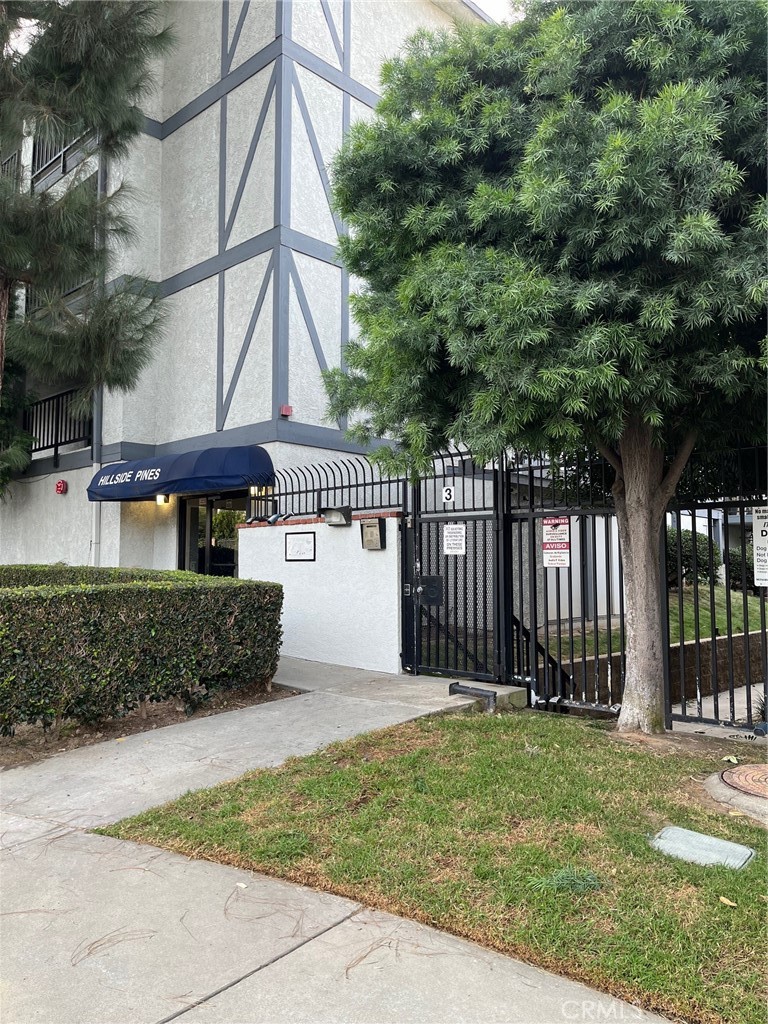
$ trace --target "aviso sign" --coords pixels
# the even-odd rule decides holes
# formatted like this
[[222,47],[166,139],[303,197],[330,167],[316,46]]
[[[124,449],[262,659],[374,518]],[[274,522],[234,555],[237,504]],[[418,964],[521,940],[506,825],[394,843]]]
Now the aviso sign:
[[548,517],[543,519],[542,547],[543,557],[543,564],[545,568],[568,568],[570,564],[570,518],[566,517]]

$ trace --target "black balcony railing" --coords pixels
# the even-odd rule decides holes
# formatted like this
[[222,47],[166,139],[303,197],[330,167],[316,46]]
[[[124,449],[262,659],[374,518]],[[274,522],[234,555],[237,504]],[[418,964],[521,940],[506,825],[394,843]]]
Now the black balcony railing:
[[[26,288],[26,298],[25,309],[27,314],[34,314],[46,305],[45,293],[40,289],[29,285]],[[68,306],[77,298],[80,291],[90,284],[93,279],[90,276],[66,287],[61,294],[67,301]]]
[[82,161],[88,153],[88,140],[86,136],[79,136],[75,138],[66,138],[62,140],[47,140],[36,138],[33,145],[31,173],[33,188],[38,187],[45,181],[45,185],[51,184],[46,179],[55,174],[57,178],[66,174]]
[[84,447],[92,443],[92,416],[75,412],[73,407],[77,389],[72,389],[49,397],[34,403],[27,408],[24,415],[24,430],[33,437],[32,452],[53,451],[54,467],[58,467],[60,449],[69,445],[79,445]]
[[21,156],[20,151],[16,151],[5,157],[0,160],[0,175],[17,179],[20,177],[21,169]]

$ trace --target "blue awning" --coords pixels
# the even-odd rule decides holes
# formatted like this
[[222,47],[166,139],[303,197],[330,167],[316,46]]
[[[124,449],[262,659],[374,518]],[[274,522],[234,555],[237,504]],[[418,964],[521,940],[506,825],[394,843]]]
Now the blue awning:
[[105,467],[95,474],[87,490],[89,501],[126,501],[148,499],[160,494],[201,494],[244,489],[254,485],[270,485],[274,483],[274,471],[270,455],[258,445],[223,448],[212,448],[184,453],[113,464]]

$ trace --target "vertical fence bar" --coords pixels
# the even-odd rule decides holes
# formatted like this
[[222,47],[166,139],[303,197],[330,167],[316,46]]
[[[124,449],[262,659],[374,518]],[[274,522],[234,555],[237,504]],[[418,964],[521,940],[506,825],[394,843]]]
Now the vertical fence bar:
[[745,669],[744,682],[745,687],[747,723],[751,725],[753,720],[751,685],[751,665],[750,636],[751,629],[748,590],[746,546],[746,526],[745,507],[742,503],[739,510],[741,573],[743,620],[744,627],[743,632],[744,660]]
[[681,514],[679,506],[675,514],[676,532],[677,598],[678,628],[678,648],[679,680],[682,712],[684,716],[688,716],[687,702],[688,698],[686,686],[685,663],[685,637],[684,614],[684,587],[685,579],[683,563],[682,533],[681,524]]
[[529,674],[529,704],[532,694],[539,696],[537,639],[538,634],[537,621],[537,594],[536,579],[537,575],[536,558],[536,539],[535,520],[531,511],[527,517],[528,526],[528,552],[530,617],[529,654],[530,667]]
[[[732,612],[731,589],[732,583],[730,569],[730,552],[725,561],[725,580],[726,590],[725,595],[726,627],[726,643],[728,658],[729,716],[732,723],[735,718],[734,669],[733,634],[732,629]],[[729,505],[724,506],[726,524],[728,519]]]
[[597,565],[597,539],[596,516],[590,515],[591,565],[591,585],[592,605],[594,652],[594,668],[593,691],[590,699],[599,704],[600,681],[599,680],[601,647],[599,625],[599,597],[597,587],[598,578]]
[[[617,544],[618,556],[618,587],[619,609],[619,632],[620,654],[620,674],[619,701],[623,700],[623,694],[626,677],[626,648],[625,631],[624,608],[624,584],[623,561],[622,557],[621,544]],[[664,652],[664,659],[666,663],[666,652]]]
[[692,529],[692,573],[694,624],[694,662],[697,714],[699,718],[703,718],[702,689],[700,619],[699,608],[699,576],[698,553],[697,510],[693,503],[690,510]]
[[604,530],[605,566],[606,621],[607,671],[607,704],[615,703],[614,694],[613,671],[612,618],[611,584],[610,523],[609,516],[603,516]]
[[[547,699],[556,694],[553,684],[550,661],[549,610],[549,587],[548,583],[549,571],[542,563],[543,602],[543,675],[544,691]],[[538,548],[538,542],[535,547]]]
[[569,691],[569,699],[576,699],[575,689],[576,671],[574,641],[573,569],[573,518],[569,516],[569,536],[571,536],[571,548],[567,576],[568,600],[568,625],[569,659],[571,681]]
[[[719,566],[715,572],[714,561],[713,516],[711,506],[707,511],[708,547],[709,562],[712,569],[709,580],[710,618],[711,678],[711,683],[713,699],[714,716],[717,720],[720,716],[719,703],[718,656],[718,638],[715,579],[719,572]],[[723,552],[724,557],[728,552]]]
[[588,592],[587,582],[588,564],[588,541],[586,516],[582,514],[579,518],[580,544],[580,600],[581,622],[581,661],[582,665],[581,698],[586,703],[588,690],[587,678],[588,674],[587,663],[587,614]]
[[672,718],[670,668],[671,655],[669,628],[669,592],[667,582],[667,545],[668,541],[665,523],[661,531],[659,556],[661,569],[660,573],[659,592],[661,619],[661,635],[662,649],[664,653],[663,662],[663,677],[665,728],[672,729]]

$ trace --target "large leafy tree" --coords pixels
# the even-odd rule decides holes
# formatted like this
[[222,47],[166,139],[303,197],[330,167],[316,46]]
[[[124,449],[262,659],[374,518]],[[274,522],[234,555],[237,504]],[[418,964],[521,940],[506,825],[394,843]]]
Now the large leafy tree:
[[[23,369],[44,383],[75,379],[82,385],[83,404],[100,385],[124,390],[134,385],[162,325],[162,311],[147,282],[133,278],[109,283],[115,254],[132,234],[122,189],[108,195],[103,187],[105,159],[123,155],[144,125],[139,103],[151,86],[151,63],[172,41],[163,26],[162,4],[151,0],[3,0],[0,4],[0,156],[4,172],[0,177],[0,395],[2,391],[6,349]],[[52,188],[36,190],[20,170],[23,139],[30,137],[55,149],[77,138],[90,157]],[[15,400],[11,395],[0,411],[6,422],[0,464],[17,469],[23,447],[8,428]],[[34,303],[22,302],[25,287],[34,297]]]
[[353,231],[340,248],[347,266],[368,285],[353,302],[361,340],[347,349],[348,370],[327,375],[333,415],[356,413],[358,439],[390,435],[416,467],[449,442],[462,441],[483,458],[513,446],[560,452],[585,444],[602,453],[616,471],[613,490],[625,570],[627,673],[620,728],[663,730],[663,665],[658,594],[660,534],[666,508],[693,448],[765,435],[764,303],[766,296],[765,110],[766,4],[723,0],[565,0],[558,5],[533,2],[517,25],[458,30],[454,35],[420,35],[383,71],[384,94],[372,122],[355,125],[335,165],[336,204]]

